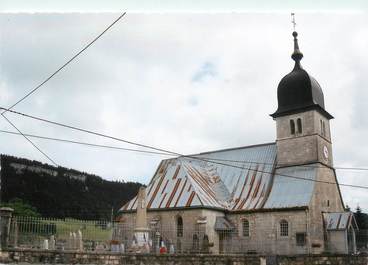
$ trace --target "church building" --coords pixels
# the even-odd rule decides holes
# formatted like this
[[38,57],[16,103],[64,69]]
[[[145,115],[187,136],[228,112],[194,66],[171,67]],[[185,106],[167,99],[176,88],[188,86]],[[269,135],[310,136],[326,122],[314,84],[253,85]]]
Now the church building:
[[153,245],[157,237],[162,241],[173,246],[175,252],[248,253],[271,254],[318,254],[323,252],[340,253],[352,253],[356,252],[355,241],[356,223],[353,214],[345,210],[333,163],[330,121],[333,117],[325,108],[323,91],[319,83],[302,68],[301,63],[303,55],[298,46],[297,32],[293,32],[294,42],[294,50],[291,57],[295,63],[293,70],[281,79],[277,89],[278,109],[270,116],[276,121],[276,141],[268,143],[208,152],[163,160],[144,191],[120,208],[120,223],[122,228],[132,228],[120,231],[127,245],[133,240],[137,219],[137,211],[145,211],[143,224],[139,219],[140,232],[145,230]]

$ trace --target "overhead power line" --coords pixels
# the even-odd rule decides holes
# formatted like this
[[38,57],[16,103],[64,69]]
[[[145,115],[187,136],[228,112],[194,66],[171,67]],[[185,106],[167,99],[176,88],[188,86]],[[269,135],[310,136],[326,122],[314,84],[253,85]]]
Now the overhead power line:
[[[199,157],[200,156],[205,159],[209,159],[215,161],[217,161],[230,162],[242,164],[247,163],[253,164],[252,163],[256,164],[269,165],[274,165],[274,163],[268,162],[270,163],[264,162],[252,161],[236,160],[228,159],[212,158],[201,155],[203,154],[198,154]],[[335,166],[332,168],[340,170],[349,170],[364,171],[368,171],[368,168],[358,167],[343,167]],[[325,166],[319,166],[311,164],[307,164],[303,165],[300,165],[300,167],[313,168],[325,168]],[[197,155],[193,155],[193,156],[197,156]]]
[[86,50],[102,36],[126,14],[126,12],[122,14],[115,20],[103,31],[96,37],[83,48],[78,52],[71,58],[54,72],[48,77],[38,85],[21,98],[7,109],[2,112],[2,114],[6,113],[8,110],[13,108],[17,105],[35,92],[46,83],[63,69],[81,54]]
[[135,152],[150,154],[165,156],[173,156],[171,155],[166,153],[151,151],[135,149],[119,147],[118,146],[104,145],[91,143],[72,140],[58,138],[42,136],[38,135],[30,134],[23,133],[23,134],[15,132],[3,130],[0,130],[1,133],[3,133],[15,135],[21,135],[33,138],[56,141],[60,142],[69,143],[87,146],[94,147],[102,148],[119,150]]
[[49,156],[44,152],[34,143],[25,135],[16,127],[14,123],[13,123],[3,114],[1,114],[6,121],[22,135],[31,145],[35,148],[52,163],[56,166],[58,166],[58,164]]
[[48,77],[33,89],[30,91],[7,109],[4,110],[1,114],[5,120],[21,134],[30,144],[34,147],[44,156],[55,165],[58,166],[56,162],[49,156],[43,151],[25,135],[7,118],[6,118],[4,114],[9,110],[13,108],[17,105],[35,92],[52,78],[69,64],[81,54],[86,50],[104,34],[126,14],[126,12],[125,12],[121,15],[102,32],[96,37],[77,53],[65,63],[54,72]]
[[[72,126],[52,121],[42,118],[18,112],[12,110],[8,110],[9,112],[20,115],[24,117],[30,118],[36,120],[52,124],[71,129],[76,130],[95,135],[115,140],[127,143],[134,145],[160,151],[170,154],[177,155],[184,158],[191,158],[197,160],[211,163],[226,166],[240,169],[255,170],[254,168],[233,165],[207,159],[201,158],[197,156],[189,155],[185,155],[175,152],[170,151],[160,148],[153,147],[148,145],[137,143],[123,139],[111,136]],[[325,181],[293,176],[284,174],[276,174],[276,175],[294,179],[309,181],[322,183],[326,184],[330,184],[356,188],[368,189],[368,186],[357,185],[340,183],[335,182]],[[257,169],[256,171],[262,173],[273,174],[273,172],[266,171]],[[5,108],[0,107],[1,110]]]
[[[117,150],[142,153],[163,156],[178,156],[172,154],[161,152],[142,150],[109,145],[105,145],[79,141],[75,140],[65,139],[52,137],[23,133],[23,134],[15,132],[4,130],[0,130],[0,133],[2,133],[20,136],[24,135],[31,138],[35,138],[45,140],[55,141],[59,142],[68,143],[86,146],[100,148]],[[196,157],[200,156],[200,158],[206,159],[212,161],[230,162],[240,164],[253,164],[270,165],[274,165],[274,163],[260,162],[258,161],[240,160],[224,159],[207,157],[202,154],[193,154],[188,156]],[[368,168],[348,167],[334,167],[335,169],[348,170],[368,171]],[[314,168],[325,168],[324,166],[312,165],[302,165],[299,167]],[[186,157],[189,155],[183,155],[180,157]]]
[[16,111],[0,107],[0,109],[7,110],[8,112],[16,114],[25,117],[36,120],[51,124],[70,129],[74,130],[79,131],[97,136],[106,138],[121,142],[153,150],[166,153],[175,155],[177,156],[181,156],[181,154],[176,152],[168,151],[164,149],[150,146],[145,144],[139,143],[134,142],[120,138],[97,132],[90,130],[85,129],[74,126],[61,123],[42,118],[23,113]]
[[299,177],[285,174],[276,173],[269,171],[262,170],[249,167],[245,167],[228,164],[214,161],[191,156],[184,156],[184,158],[191,158],[220,165],[232,167],[234,168],[252,170],[256,172],[264,173],[269,174],[273,174],[284,177],[289,178],[300,180],[304,180],[306,181],[322,183],[327,184],[335,184],[340,186],[344,186],[356,188],[368,189],[368,186],[349,184],[341,183],[326,181],[311,179],[303,177]]

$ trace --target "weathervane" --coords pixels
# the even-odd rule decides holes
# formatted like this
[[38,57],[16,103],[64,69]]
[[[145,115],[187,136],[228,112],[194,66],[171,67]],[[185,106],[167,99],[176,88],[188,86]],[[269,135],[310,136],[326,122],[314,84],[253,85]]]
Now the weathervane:
[[296,25],[295,18],[295,13],[291,13],[292,20],[291,23],[292,21],[294,32],[295,30]]

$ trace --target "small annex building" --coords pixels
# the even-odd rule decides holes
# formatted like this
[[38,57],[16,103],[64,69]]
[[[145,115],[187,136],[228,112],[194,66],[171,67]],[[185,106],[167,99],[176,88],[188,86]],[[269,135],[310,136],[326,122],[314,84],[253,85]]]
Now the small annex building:
[[276,123],[276,142],[208,152],[163,160],[145,190],[144,200],[139,202],[136,196],[119,210],[121,227],[125,227],[124,239],[128,245],[134,236],[133,232],[136,221],[137,206],[147,209],[147,230],[153,240],[158,236],[168,244],[172,244],[177,252],[248,253],[283,254],[316,254],[324,252],[345,253],[352,253],[356,252],[355,241],[356,222],[353,215],[345,210],[333,165],[331,136],[329,122],[333,117],[325,109],[323,92],[318,82],[302,68],[300,62],[303,56],[298,47],[297,33],[293,31],[294,41],[294,51],[291,58],[295,61],[294,69],[280,81],[277,91],[278,109],[271,115]]

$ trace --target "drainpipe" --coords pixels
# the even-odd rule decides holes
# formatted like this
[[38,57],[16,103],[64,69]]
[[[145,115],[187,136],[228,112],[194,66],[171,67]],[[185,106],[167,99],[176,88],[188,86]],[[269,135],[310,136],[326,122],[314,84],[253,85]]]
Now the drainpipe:
[[305,209],[306,221],[306,227],[307,243],[306,241],[307,245],[307,254],[311,254],[311,245],[310,230],[309,230],[310,228],[309,223],[310,219],[309,217],[309,213],[308,209]]

